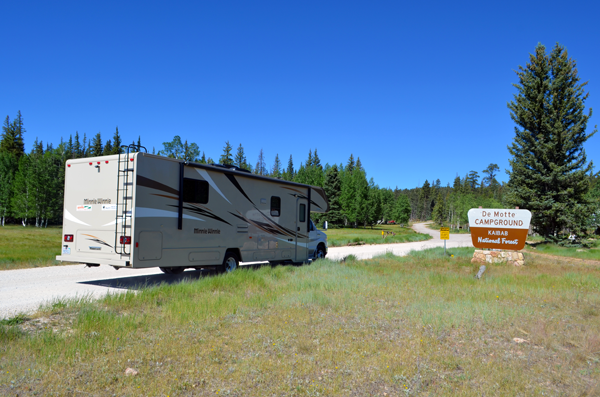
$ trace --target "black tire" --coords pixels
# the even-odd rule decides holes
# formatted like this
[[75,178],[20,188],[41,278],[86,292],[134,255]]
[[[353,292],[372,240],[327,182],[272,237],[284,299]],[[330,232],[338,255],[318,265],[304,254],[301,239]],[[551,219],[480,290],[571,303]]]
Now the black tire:
[[163,273],[172,275],[176,274],[180,274],[186,269],[183,267],[161,267],[159,268]]
[[325,247],[323,244],[319,244],[315,252],[315,260],[318,259],[322,259],[326,257],[326,252]]
[[227,251],[224,258],[222,268],[222,272],[224,273],[228,273],[232,272],[238,268],[239,264],[239,259],[238,255],[234,252],[230,251]]

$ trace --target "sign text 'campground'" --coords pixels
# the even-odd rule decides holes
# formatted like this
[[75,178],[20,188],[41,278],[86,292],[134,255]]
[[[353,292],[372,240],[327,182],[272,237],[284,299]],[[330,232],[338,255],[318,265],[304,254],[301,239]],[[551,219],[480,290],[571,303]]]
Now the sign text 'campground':
[[529,228],[531,217],[531,211],[515,209],[511,210],[505,209],[480,209],[470,209],[468,214],[473,246],[477,248],[485,248],[515,250],[520,250],[524,248]]

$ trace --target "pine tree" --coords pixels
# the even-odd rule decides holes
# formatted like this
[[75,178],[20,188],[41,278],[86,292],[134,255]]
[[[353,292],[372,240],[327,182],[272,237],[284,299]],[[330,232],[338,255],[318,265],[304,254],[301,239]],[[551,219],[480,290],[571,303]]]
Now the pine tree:
[[4,226],[6,217],[10,216],[10,212],[12,193],[13,183],[17,165],[17,161],[15,155],[8,151],[0,151],[0,222],[1,226]]
[[282,176],[282,172],[281,168],[282,168],[280,159],[279,158],[278,154],[276,154],[276,155],[272,169],[271,176],[275,178],[279,178]]
[[434,221],[440,225],[442,225],[446,217],[446,213],[444,203],[444,201],[441,195],[442,194],[438,192],[438,193],[435,200],[435,205],[433,209],[432,217]]
[[103,148],[101,134],[102,133],[98,132],[93,139],[91,146],[91,151],[90,155],[95,157],[98,156],[102,156],[103,154]]
[[329,210],[326,214],[325,219],[333,225],[341,225],[343,221],[342,210],[340,202],[341,186],[341,180],[337,165],[334,164],[327,172],[323,188],[327,197],[329,205]]
[[121,147],[123,143],[121,137],[119,133],[118,127],[117,125],[115,133],[113,137],[113,146],[111,154],[120,154],[123,152]]
[[262,175],[267,175],[268,171],[267,172],[267,167],[265,162],[264,157],[263,149],[261,147],[254,172],[255,174]]
[[72,158],[75,159],[83,157],[82,154],[82,150],[80,142],[79,137],[78,131],[76,131],[73,145]]
[[411,207],[409,199],[405,194],[400,194],[396,200],[394,211],[394,220],[399,224],[408,224],[412,210],[411,212]]
[[295,173],[292,156],[291,154],[290,156],[284,178],[285,179],[289,181],[294,181],[295,179]]
[[28,155],[23,155],[19,160],[18,165],[13,184],[11,204],[11,212],[15,217],[21,219],[22,226],[27,226],[28,220],[32,215],[32,199],[31,186],[30,159]]
[[512,120],[516,123],[514,141],[508,149],[511,154],[507,200],[510,204],[532,211],[532,226],[536,232],[548,239],[556,239],[565,228],[579,235],[584,234],[584,227],[592,209],[587,194],[589,190],[589,179],[586,174],[592,170],[592,164],[588,163],[583,145],[596,131],[586,133],[587,123],[592,114],[592,108],[586,116],[584,104],[590,94],[584,92],[585,83],[580,83],[575,61],[569,58],[566,50],[558,43],[548,55],[544,46],[539,44],[530,56],[530,63],[516,71],[519,81],[514,99],[508,104]]
[[0,141],[0,152],[6,152],[11,153],[16,157],[17,161],[24,153],[23,133],[25,132],[20,111],[19,111],[16,119],[11,124],[9,117],[6,117],[2,130],[2,138]]
[[104,147],[102,155],[107,156],[105,155],[109,155],[112,153],[113,149],[112,143],[110,139],[108,139]]
[[89,144],[86,137],[86,133],[83,134],[82,147],[82,152],[81,157],[88,157],[89,155]]
[[72,135],[70,135],[69,140],[66,145],[65,148],[65,152],[64,154],[66,159],[74,158],[73,157],[73,149],[74,151],[73,140]]
[[234,165],[235,165],[240,168],[244,169],[248,169],[248,166],[246,158],[242,144],[240,143],[237,149],[237,151],[234,160]]
[[232,147],[229,142],[230,141],[226,141],[226,144],[224,148],[223,147],[223,152],[220,158],[219,163],[225,165],[232,165],[234,164],[232,156]]

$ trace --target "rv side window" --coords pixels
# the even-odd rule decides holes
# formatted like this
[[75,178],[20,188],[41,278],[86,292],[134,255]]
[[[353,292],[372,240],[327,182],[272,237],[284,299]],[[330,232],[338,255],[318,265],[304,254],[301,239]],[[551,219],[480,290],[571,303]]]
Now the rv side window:
[[299,222],[305,222],[306,209],[306,205],[304,204],[300,204],[299,207]]
[[204,204],[208,203],[209,193],[209,185],[206,181],[187,178],[184,178],[183,189],[183,201],[186,202]]
[[272,196],[271,199],[271,207],[270,212],[271,216],[278,217],[280,216],[281,210],[281,201],[280,197]]

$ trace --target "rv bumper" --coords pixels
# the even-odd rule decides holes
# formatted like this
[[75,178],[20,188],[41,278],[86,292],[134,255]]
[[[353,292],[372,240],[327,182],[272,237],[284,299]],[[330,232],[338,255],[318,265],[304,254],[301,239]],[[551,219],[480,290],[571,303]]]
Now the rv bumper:
[[132,266],[129,260],[121,259],[114,259],[88,258],[84,256],[65,255],[56,256],[57,261],[76,263],[87,264],[89,263],[94,264],[108,265],[119,267],[132,267]]

